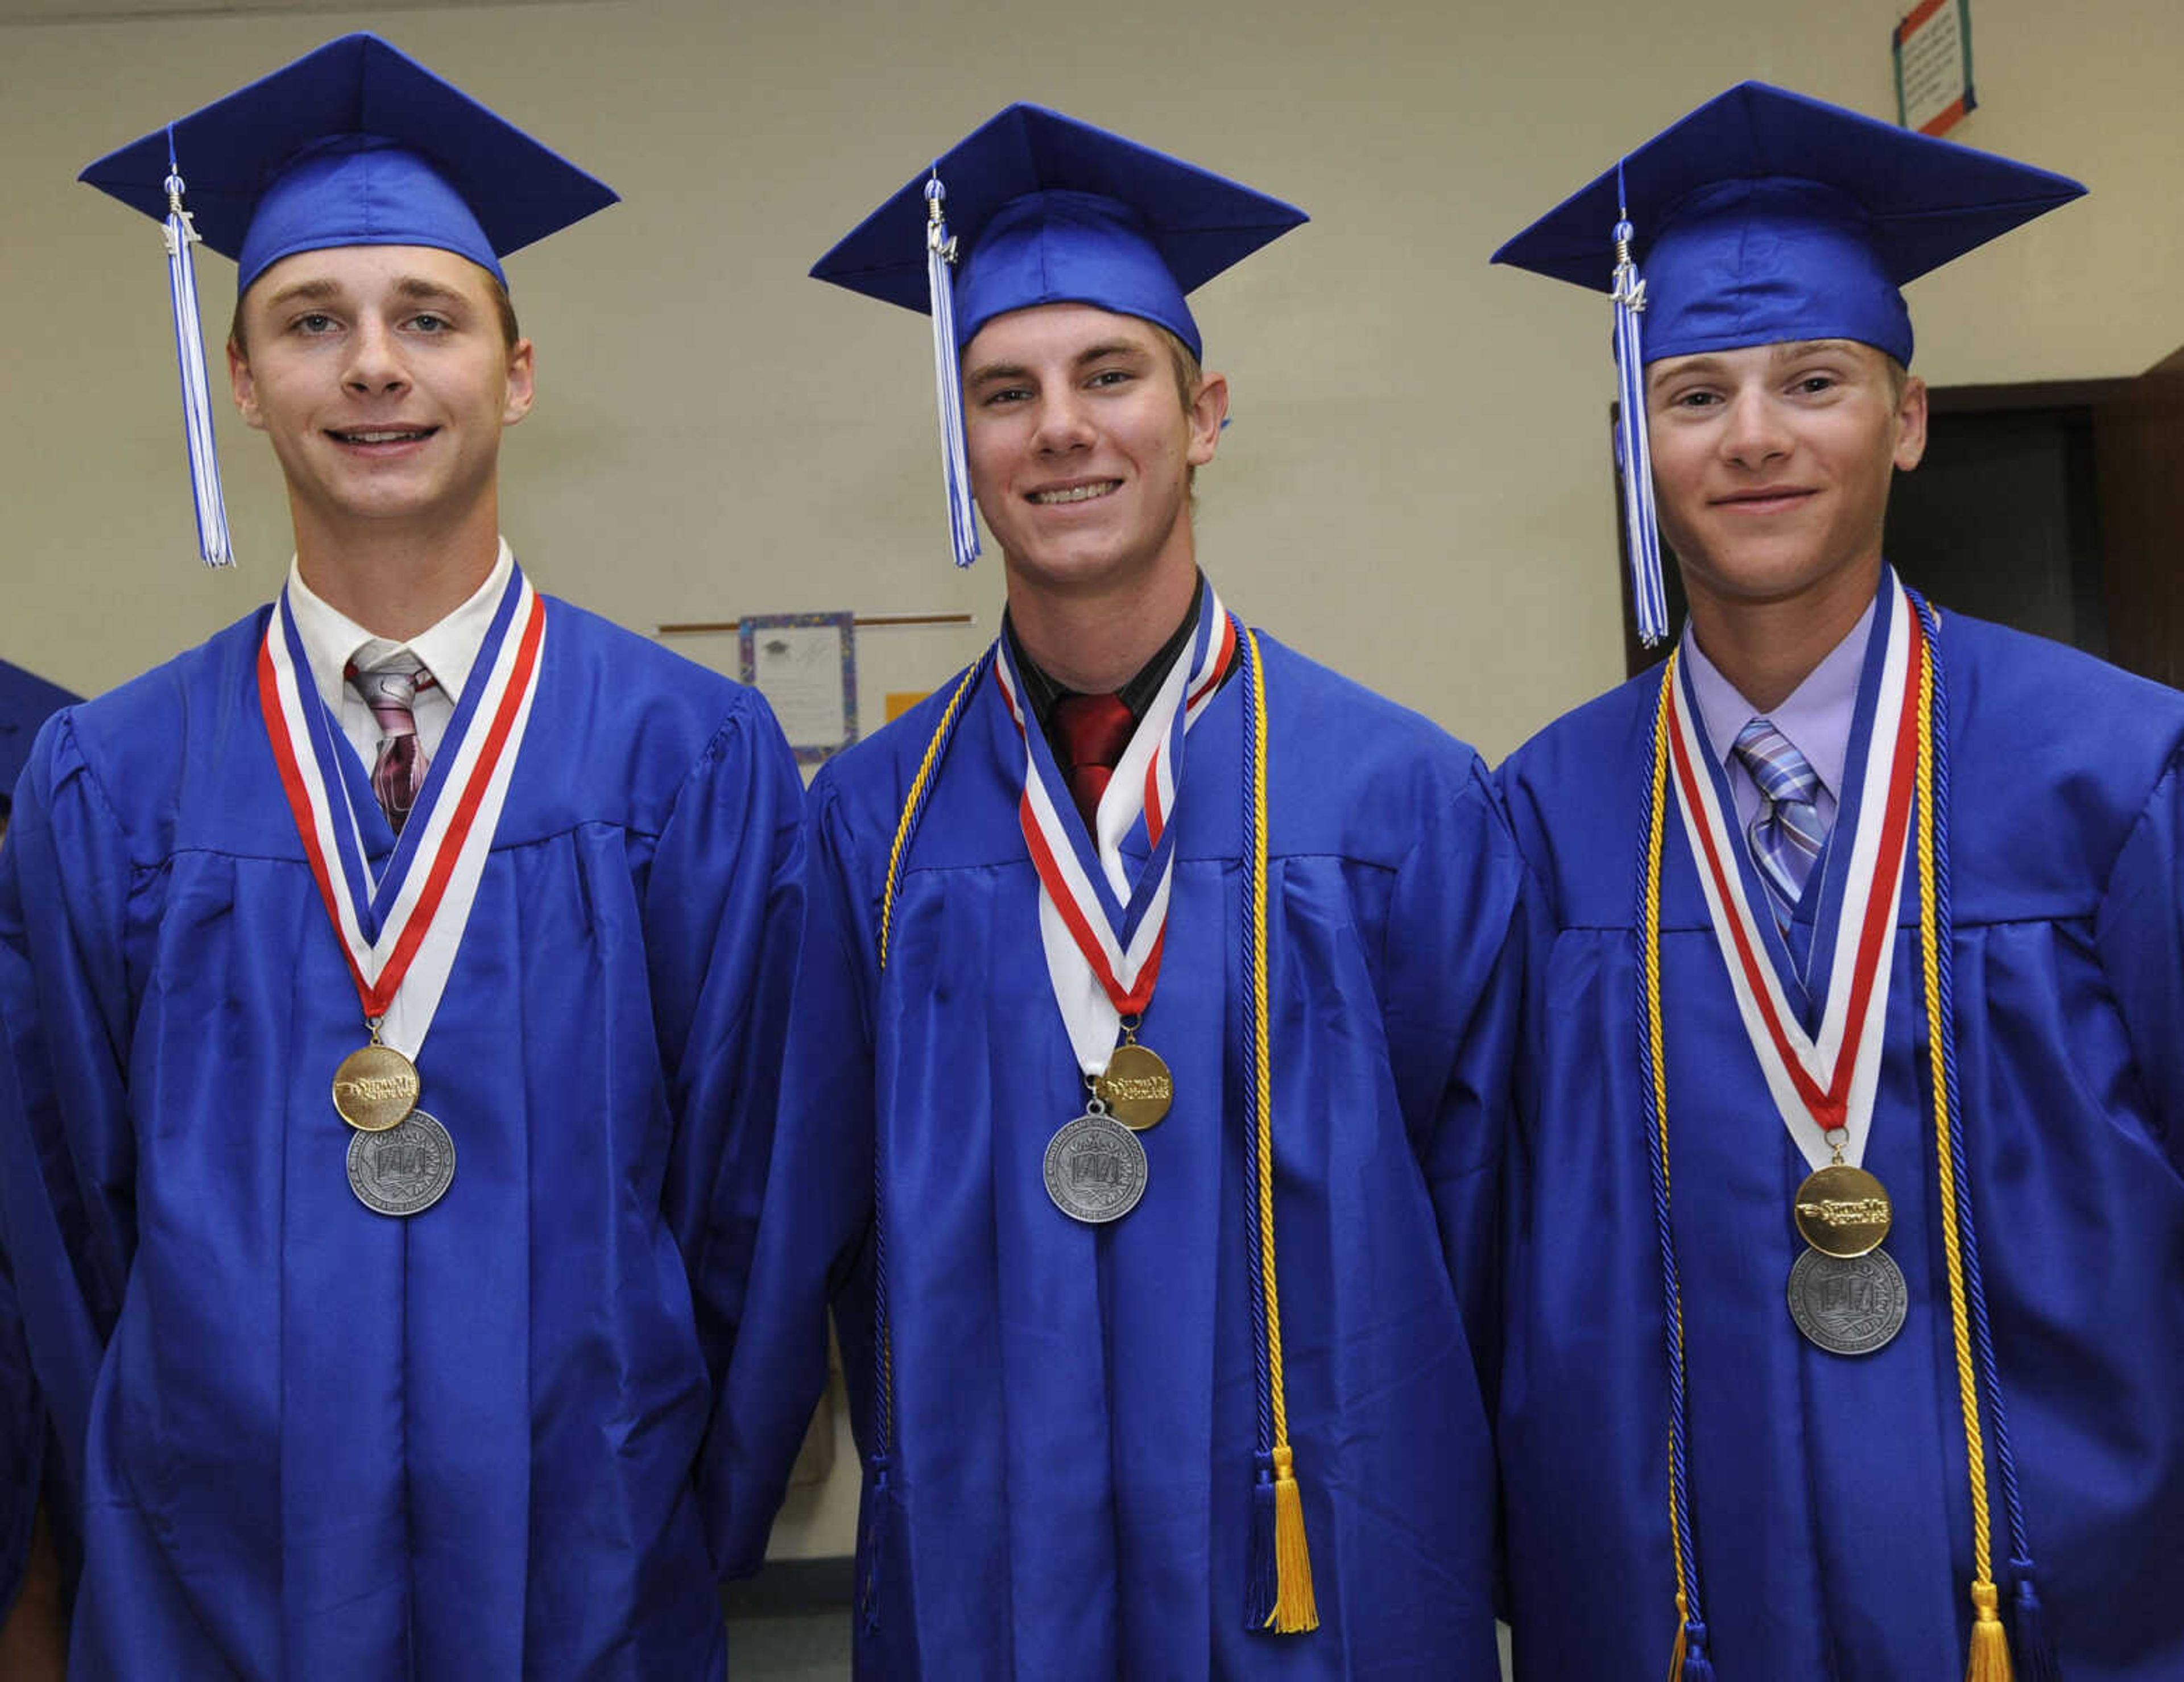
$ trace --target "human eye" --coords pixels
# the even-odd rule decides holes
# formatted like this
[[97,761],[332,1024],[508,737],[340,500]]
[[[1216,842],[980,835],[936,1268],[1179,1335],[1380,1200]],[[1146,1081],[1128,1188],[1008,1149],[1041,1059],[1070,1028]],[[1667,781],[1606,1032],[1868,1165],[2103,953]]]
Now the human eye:
[[1722,397],[1719,392],[1706,387],[1692,387],[1674,391],[1669,395],[1667,406],[1673,410],[1688,413],[1702,412],[1719,404]]
[[325,312],[306,311],[295,317],[291,323],[291,330],[302,337],[320,337],[336,331],[339,325],[333,317]]
[[1121,367],[1109,367],[1095,370],[1088,380],[1088,385],[1095,388],[1119,387],[1131,382],[1137,377],[1134,370]]
[[1800,396],[1820,396],[1834,389],[1841,383],[1840,377],[1831,371],[1814,370],[1798,374],[1791,383],[1791,390]]
[[998,385],[989,387],[981,393],[978,401],[980,408],[993,409],[1007,406],[1028,400],[1031,394],[1026,387],[1020,385]]
[[452,331],[454,324],[448,318],[436,312],[424,311],[412,316],[408,324],[411,331],[429,336],[442,334]]

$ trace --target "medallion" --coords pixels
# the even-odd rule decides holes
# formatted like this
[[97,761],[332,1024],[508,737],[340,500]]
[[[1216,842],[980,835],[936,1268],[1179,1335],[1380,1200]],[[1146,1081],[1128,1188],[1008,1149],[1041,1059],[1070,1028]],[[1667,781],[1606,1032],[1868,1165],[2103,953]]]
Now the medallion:
[[348,1176],[354,1193],[365,1206],[384,1215],[405,1217],[431,1208],[448,1191],[454,1174],[456,1152],[445,1127],[426,1112],[415,1110],[398,1125],[384,1132],[359,1132],[352,1135],[348,1151]]
[[1799,1256],[1791,1273],[1787,1294],[1790,1310],[1801,1333],[1819,1348],[1837,1355],[1857,1356],[1874,1352],[1889,1344],[1903,1325],[1908,1310],[1908,1288],[1900,1270],[1884,1250],[1843,1259],[1809,1250]]
[[348,1055],[337,1067],[332,1085],[332,1101],[337,1112],[348,1125],[363,1132],[377,1133],[393,1128],[412,1113],[421,1093],[420,1077],[409,1057],[376,1039]]
[[1087,1224],[1101,1224],[1118,1219],[1135,1206],[1143,1194],[1148,1177],[1147,1155],[1134,1133],[1106,1113],[1103,1103],[1095,1097],[1084,1115],[1067,1124],[1054,1135],[1045,1154],[1044,1177],[1050,1198],[1064,1215]]
[[1153,1127],[1165,1117],[1171,1106],[1174,1087],[1169,1068],[1156,1053],[1132,1039],[1117,1047],[1104,1073],[1094,1081],[1093,1094],[1104,1102],[1113,1118],[1135,1132]]
[[1814,1172],[1802,1183],[1793,1203],[1793,1218],[1798,1233],[1814,1250],[1830,1257],[1847,1260],[1864,1256],[1879,1248],[1887,1236],[1892,1223],[1892,1206],[1886,1189],[1875,1177],[1863,1169],[1838,1162]]

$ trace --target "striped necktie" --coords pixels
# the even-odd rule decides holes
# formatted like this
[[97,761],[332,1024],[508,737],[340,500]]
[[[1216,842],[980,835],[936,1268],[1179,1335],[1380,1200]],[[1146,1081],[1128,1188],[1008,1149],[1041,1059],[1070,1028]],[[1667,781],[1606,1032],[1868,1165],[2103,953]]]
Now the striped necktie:
[[1752,777],[1764,801],[1747,829],[1752,855],[1777,902],[1778,922],[1786,927],[1800,899],[1805,883],[1826,838],[1815,803],[1820,781],[1805,756],[1765,717],[1753,717],[1741,729],[1731,750]]
[[414,705],[416,693],[434,686],[435,680],[415,655],[404,650],[394,654],[368,671],[350,665],[344,676],[370,709],[382,736],[370,778],[375,794],[393,830],[398,835],[422,788],[428,761],[415,727]]

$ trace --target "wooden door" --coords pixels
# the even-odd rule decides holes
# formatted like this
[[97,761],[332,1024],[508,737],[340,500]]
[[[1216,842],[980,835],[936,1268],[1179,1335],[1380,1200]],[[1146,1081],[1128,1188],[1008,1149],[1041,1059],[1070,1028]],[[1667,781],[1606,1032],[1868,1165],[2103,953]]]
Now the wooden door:
[[2184,348],[2180,350],[2095,407],[2096,464],[2103,554],[2103,581],[2110,658],[2115,664],[2173,687],[2184,688]]

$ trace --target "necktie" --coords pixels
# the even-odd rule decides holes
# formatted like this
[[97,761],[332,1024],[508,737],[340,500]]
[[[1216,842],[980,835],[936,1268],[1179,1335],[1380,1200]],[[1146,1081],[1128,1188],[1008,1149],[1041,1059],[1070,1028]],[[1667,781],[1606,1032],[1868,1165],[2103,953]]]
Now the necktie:
[[392,828],[398,835],[423,784],[428,761],[415,731],[413,705],[417,693],[433,686],[435,680],[415,655],[402,650],[367,671],[349,666],[344,676],[371,711],[382,737],[370,777],[374,793]]
[[1134,733],[1136,721],[1127,706],[1114,694],[1068,695],[1056,703],[1053,714],[1072,796],[1089,827],[1094,822],[1100,799],[1111,780],[1113,770]]
[[1754,859],[1778,902],[1778,920],[1787,925],[1826,836],[1814,802],[1820,782],[1805,756],[1765,717],[1754,717],[1739,732],[1731,750],[1752,777],[1765,802],[1748,826],[1747,835]]

